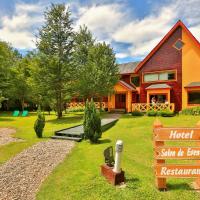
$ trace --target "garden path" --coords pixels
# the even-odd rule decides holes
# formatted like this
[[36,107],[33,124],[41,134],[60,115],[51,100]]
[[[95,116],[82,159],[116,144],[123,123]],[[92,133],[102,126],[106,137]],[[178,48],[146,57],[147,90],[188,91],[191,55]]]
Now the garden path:
[[16,133],[16,130],[11,128],[0,128],[0,146],[3,145],[5,145],[12,142],[19,142],[24,140],[20,139],[12,137],[13,134]]
[[3,200],[19,200],[17,199],[24,200],[30,200],[35,199],[35,196],[41,184],[45,179],[53,170],[59,163],[63,161],[67,154],[69,154],[75,143],[71,141],[49,140],[45,141],[39,142],[31,147],[23,151],[8,161],[4,164],[0,166],[0,199]]

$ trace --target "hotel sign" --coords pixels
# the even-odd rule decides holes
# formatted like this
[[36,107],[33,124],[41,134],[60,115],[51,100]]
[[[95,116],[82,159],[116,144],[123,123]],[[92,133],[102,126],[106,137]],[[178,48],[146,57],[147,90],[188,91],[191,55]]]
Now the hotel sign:
[[199,140],[200,142],[200,128],[159,128],[154,130],[154,137],[155,141],[168,141],[179,140],[194,141]]
[[187,159],[200,160],[200,147],[156,147],[155,150],[155,159]]
[[181,178],[187,178],[200,177],[200,165],[159,165],[155,166],[155,173],[157,177],[166,178],[172,177]]
[[[179,178],[192,178],[197,177],[196,183],[200,186],[200,126],[192,128],[173,128],[171,127],[167,128],[165,127],[158,121],[154,123],[153,135],[154,147],[154,169],[156,180],[156,185],[158,189],[166,189],[166,178],[172,177]],[[182,164],[165,164],[167,159],[173,160],[197,160],[196,165],[190,162],[184,165]],[[184,142],[185,145],[188,140],[190,145],[178,146],[174,146],[165,145],[165,143],[170,141],[179,142]],[[197,145],[192,147],[191,144]]]

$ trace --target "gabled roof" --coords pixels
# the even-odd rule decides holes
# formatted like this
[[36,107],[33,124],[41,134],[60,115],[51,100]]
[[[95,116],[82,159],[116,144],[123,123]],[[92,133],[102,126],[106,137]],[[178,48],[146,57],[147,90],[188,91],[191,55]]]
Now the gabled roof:
[[127,63],[119,64],[119,71],[121,75],[125,74],[129,74],[133,73],[137,66],[138,66],[139,62],[131,62]]
[[200,87],[200,82],[192,82],[186,86],[185,87],[185,88],[189,88]]
[[121,80],[119,80],[118,83],[123,86],[127,88],[129,90],[135,91],[136,89],[132,86],[125,82]]
[[142,67],[155,53],[163,44],[174,32],[178,27],[181,27],[188,35],[196,44],[200,49],[200,44],[198,40],[194,37],[187,27],[185,26],[181,20],[179,20],[172,28],[164,37],[151,52],[145,57],[143,61],[139,63],[139,64],[135,70],[135,72],[139,72],[137,71],[142,68]]
[[149,86],[145,89],[147,90],[152,89],[172,89],[170,88],[172,87],[167,84],[153,84]]

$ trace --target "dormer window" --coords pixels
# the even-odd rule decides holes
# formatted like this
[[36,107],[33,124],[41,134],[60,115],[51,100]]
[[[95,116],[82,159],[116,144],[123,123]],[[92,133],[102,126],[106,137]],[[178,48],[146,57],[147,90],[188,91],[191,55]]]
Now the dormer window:
[[184,45],[184,42],[180,39],[178,39],[173,46],[175,48],[178,50],[181,50]]

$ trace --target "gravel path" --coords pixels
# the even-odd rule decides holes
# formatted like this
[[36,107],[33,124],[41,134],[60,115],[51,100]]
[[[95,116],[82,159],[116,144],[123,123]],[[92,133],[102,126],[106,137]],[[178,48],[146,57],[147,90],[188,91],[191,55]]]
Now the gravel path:
[[35,199],[35,195],[41,184],[45,179],[60,162],[64,160],[65,156],[70,152],[74,145],[74,142],[65,140],[47,140],[49,141],[40,142],[29,148],[23,151],[11,159],[0,167],[0,200],[30,200]]
[[16,130],[9,128],[0,128],[0,146],[3,145],[5,145],[12,142],[16,142],[23,141],[23,140],[16,138],[12,137],[12,134],[16,133]]

